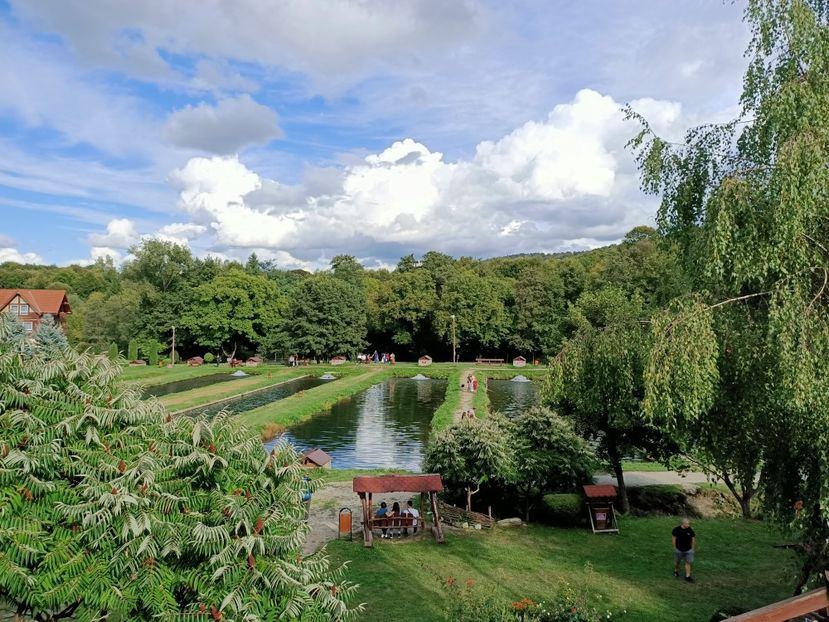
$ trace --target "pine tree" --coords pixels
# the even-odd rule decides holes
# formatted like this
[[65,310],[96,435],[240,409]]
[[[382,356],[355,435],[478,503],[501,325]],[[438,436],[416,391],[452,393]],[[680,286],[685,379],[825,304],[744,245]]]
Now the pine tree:
[[109,347],[108,354],[109,358],[114,361],[117,360],[119,353],[118,345],[114,342],[112,342]]
[[45,354],[54,355],[59,354],[69,347],[67,339],[63,332],[56,326],[51,315],[45,314],[41,321],[37,332],[34,337],[35,347]]
[[212,421],[170,417],[156,400],[142,401],[136,391],[118,386],[119,367],[105,356],[66,349],[60,357],[46,358],[38,349],[29,358],[18,353],[18,332],[10,318],[0,318],[0,605],[10,606],[20,616],[48,622],[64,619],[251,621],[281,619],[348,620],[359,612],[345,604],[356,588],[343,579],[343,568],[332,568],[324,553],[302,558],[302,545],[308,529],[301,500],[308,485],[294,449],[279,444],[270,454],[264,453],[258,437],[221,416]]

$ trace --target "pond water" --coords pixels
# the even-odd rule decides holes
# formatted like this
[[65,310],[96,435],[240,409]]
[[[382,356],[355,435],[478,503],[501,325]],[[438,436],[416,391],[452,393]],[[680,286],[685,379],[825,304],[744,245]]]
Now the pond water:
[[[429,436],[432,416],[445,399],[446,380],[417,380],[397,378],[373,386],[365,391],[337,404],[330,410],[289,429],[281,438],[294,444],[300,451],[319,447],[331,455],[334,468],[393,468],[420,470],[424,448]],[[276,440],[265,446],[269,450]]]
[[514,382],[508,380],[488,379],[487,388],[491,411],[499,412],[509,417],[514,417],[531,408],[537,402],[537,387],[535,382]]
[[190,416],[203,414],[216,415],[222,410],[226,410],[236,413],[248,411],[264,405],[290,396],[298,392],[308,390],[331,381],[309,376],[304,376],[269,388],[256,391],[249,394],[230,398],[209,406],[189,410],[185,413]]
[[144,397],[156,396],[156,397],[207,386],[236,379],[230,373],[215,373],[188,379],[146,387],[144,391]]

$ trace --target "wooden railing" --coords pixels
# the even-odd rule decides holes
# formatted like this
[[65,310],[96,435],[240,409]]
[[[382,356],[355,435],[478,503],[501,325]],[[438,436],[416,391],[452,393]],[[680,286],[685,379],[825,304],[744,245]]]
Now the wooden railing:
[[455,525],[459,525],[463,523],[469,523],[470,525],[479,524],[484,528],[492,528],[495,521],[491,516],[463,509],[456,506],[447,504],[438,500],[438,505],[441,514],[442,520],[448,524]]
[[422,518],[405,517],[401,517],[388,518],[382,517],[374,517],[369,520],[369,525],[371,529],[390,529],[411,528],[419,526],[424,529],[425,523]]
[[[820,588],[734,617],[728,618],[728,622],[787,622],[811,614],[829,615],[829,600],[826,588]],[[825,619],[821,617],[816,619]]]
[[477,363],[482,365],[485,364],[491,364],[500,365],[505,363],[505,359],[499,358],[479,358],[475,360]]

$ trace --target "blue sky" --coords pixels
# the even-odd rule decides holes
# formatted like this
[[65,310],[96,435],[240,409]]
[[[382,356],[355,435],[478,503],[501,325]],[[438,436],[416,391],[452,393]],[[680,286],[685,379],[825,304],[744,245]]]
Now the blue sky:
[[747,38],[739,3],[666,0],[551,2],[291,0],[251,0],[153,3],[122,0],[0,0],[0,260],[66,264],[110,256],[119,263],[141,238],[158,237],[189,245],[196,254],[243,259],[253,251],[286,267],[320,267],[337,253],[351,253],[371,265],[392,265],[400,255],[434,250],[476,256],[589,248],[619,240],[631,226],[652,222],[655,202],[639,193],[636,169],[623,144],[637,128],[623,122],[620,107],[629,102],[666,135],[677,138],[688,126],[735,116]]

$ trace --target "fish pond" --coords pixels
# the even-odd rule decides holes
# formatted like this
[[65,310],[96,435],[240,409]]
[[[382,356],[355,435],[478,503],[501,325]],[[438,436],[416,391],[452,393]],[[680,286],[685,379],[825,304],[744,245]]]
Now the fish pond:
[[[396,468],[411,470],[420,470],[425,446],[429,436],[432,416],[445,399],[447,380],[418,380],[403,378],[392,378],[335,405],[329,410],[289,429],[280,439],[289,441],[300,450],[320,448],[332,456],[333,468],[344,469]],[[276,440],[265,446],[270,449]]]
[[230,381],[238,379],[238,378],[229,373],[215,373],[182,380],[150,386],[145,388],[143,394],[145,398],[150,396],[159,397],[170,394],[213,385],[218,383]]
[[501,413],[508,417],[514,417],[529,409],[537,403],[538,397],[538,390],[535,382],[518,382],[510,380],[494,379],[487,379],[487,390],[491,411]]
[[301,391],[308,390],[332,381],[310,376],[304,376],[299,378],[281,383],[264,389],[255,390],[248,393],[223,400],[213,404],[184,411],[185,415],[192,416],[206,414],[210,416],[218,414],[222,409],[235,413],[245,412],[290,396]]

